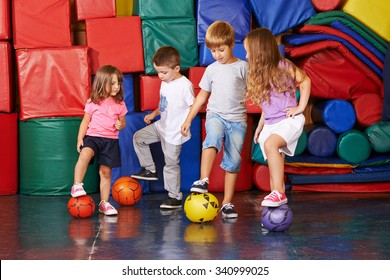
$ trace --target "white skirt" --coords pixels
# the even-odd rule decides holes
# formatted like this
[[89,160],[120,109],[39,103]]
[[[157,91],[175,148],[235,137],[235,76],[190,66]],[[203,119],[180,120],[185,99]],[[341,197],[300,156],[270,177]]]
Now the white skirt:
[[279,135],[281,137],[286,141],[287,145],[279,149],[280,152],[284,154],[289,156],[293,156],[300,136],[301,136],[305,122],[305,118],[303,114],[300,114],[293,117],[287,118],[277,123],[269,125],[264,125],[264,126],[259,136],[258,141],[265,161],[267,159],[266,155],[264,151],[264,144],[270,135],[275,134]]

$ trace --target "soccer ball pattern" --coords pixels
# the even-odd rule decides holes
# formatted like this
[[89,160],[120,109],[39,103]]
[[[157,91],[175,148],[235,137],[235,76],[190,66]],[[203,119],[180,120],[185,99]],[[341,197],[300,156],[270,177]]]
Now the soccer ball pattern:
[[215,218],[218,213],[219,209],[219,205],[218,201],[216,197],[210,193],[191,193],[186,199],[184,205],[184,212],[186,216],[191,222],[198,223],[202,223],[211,222]]
[[288,229],[291,225],[293,221],[293,213],[291,209],[289,208],[287,204],[284,204],[278,207],[264,207],[262,211],[262,215],[261,219],[263,227],[270,231],[284,231]]
[[83,195],[85,196],[76,197],[72,197],[68,202],[68,211],[73,217],[78,218],[86,218],[91,217],[95,210],[95,204],[93,199],[88,195]]
[[141,198],[142,194],[142,188],[137,180],[133,178],[126,176],[120,178],[115,181],[112,187],[112,196],[115,201],[119,204],[123,206],[128,206],[136,204]]

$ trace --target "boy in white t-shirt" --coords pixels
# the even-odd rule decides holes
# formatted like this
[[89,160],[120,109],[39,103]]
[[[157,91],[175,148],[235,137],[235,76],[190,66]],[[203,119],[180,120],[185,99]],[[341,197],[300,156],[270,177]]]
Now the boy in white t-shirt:
[[[152,59],[153,64],[159,77],[162,81],[160,89],[160,96],[159,107],[149,114],[145,116],[144,120],[146,124],[151,124],[136,132],[133,138],[134,148],[142,167],[141,172],[130,176],[134,178],[144,180],[158,180],[155,164],[153,160],[150,148],[150,144],[157,142],[161,142],[162,150],[164,154],[165,164],[163,171],[164,183],[164,187],[168,192],[168,199],[161,204],[160,208],[167,209],[182,208],[182,194],[180,190],[181,172],[179,162],[182,144],[190,139],[191,134],[184,136],[181,133],[181,125],[186,118],[194,101],[194,93],[192,83],[184,76],[180,72],[180,54],[176,49],[170,46],[163,46],[157,50]],[[150,123],[160,114],[160,119],[153,123]]]

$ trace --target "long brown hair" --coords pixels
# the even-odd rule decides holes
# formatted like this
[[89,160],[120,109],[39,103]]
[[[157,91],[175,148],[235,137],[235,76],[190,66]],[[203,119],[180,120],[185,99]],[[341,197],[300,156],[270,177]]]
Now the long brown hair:
[[118,81],[120,85],[120,90],[116,95],[111,97],[119,104],[124,98],[124,92],[122,84],[124,79],[122,72],[115,67],[111,65],[105,65],[100,67],[98,71],[96,72],[93,83],[91,97],[91,101],[94,103],[99,103],[106,98],[110,97],[110,92],[107,92],[107,83],[111,90],[112,75],[116,74],[118,78]]
[[301,81],[296,81],[295,72],[300,70],[290,61],[282,57],[276,39],[269,29],[265,28],[257,28],[248,33],[245,39],[244,43],[249,54],[248,63],[249,61],[249,66],[247,82],[247,92],[253,103],[260,104],[264,101],[270,102],[270,93],[272,89],[282,93],[289,91],[291,95],[295,95],[296,83]]

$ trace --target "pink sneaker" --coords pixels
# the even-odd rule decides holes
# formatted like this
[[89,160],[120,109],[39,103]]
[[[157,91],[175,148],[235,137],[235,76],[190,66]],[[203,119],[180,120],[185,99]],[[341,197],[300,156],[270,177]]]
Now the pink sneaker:
[[74,197],[79,197],[85,195],[86,195],[86,193],[83,187],[83,183],[76,183],[72,186],[71,191],[71,196]]
[[103,214],[108,216],[113,215],[117,215],[118,213],[117,211],[110,203],[103,200],[99,203],[99,212]]
[[265,197],[261,204],[262,206],[271,207],[277,207],[287,203],[287,199],[285,194],[283,192],[283,194],[276,190],[275,190]]

